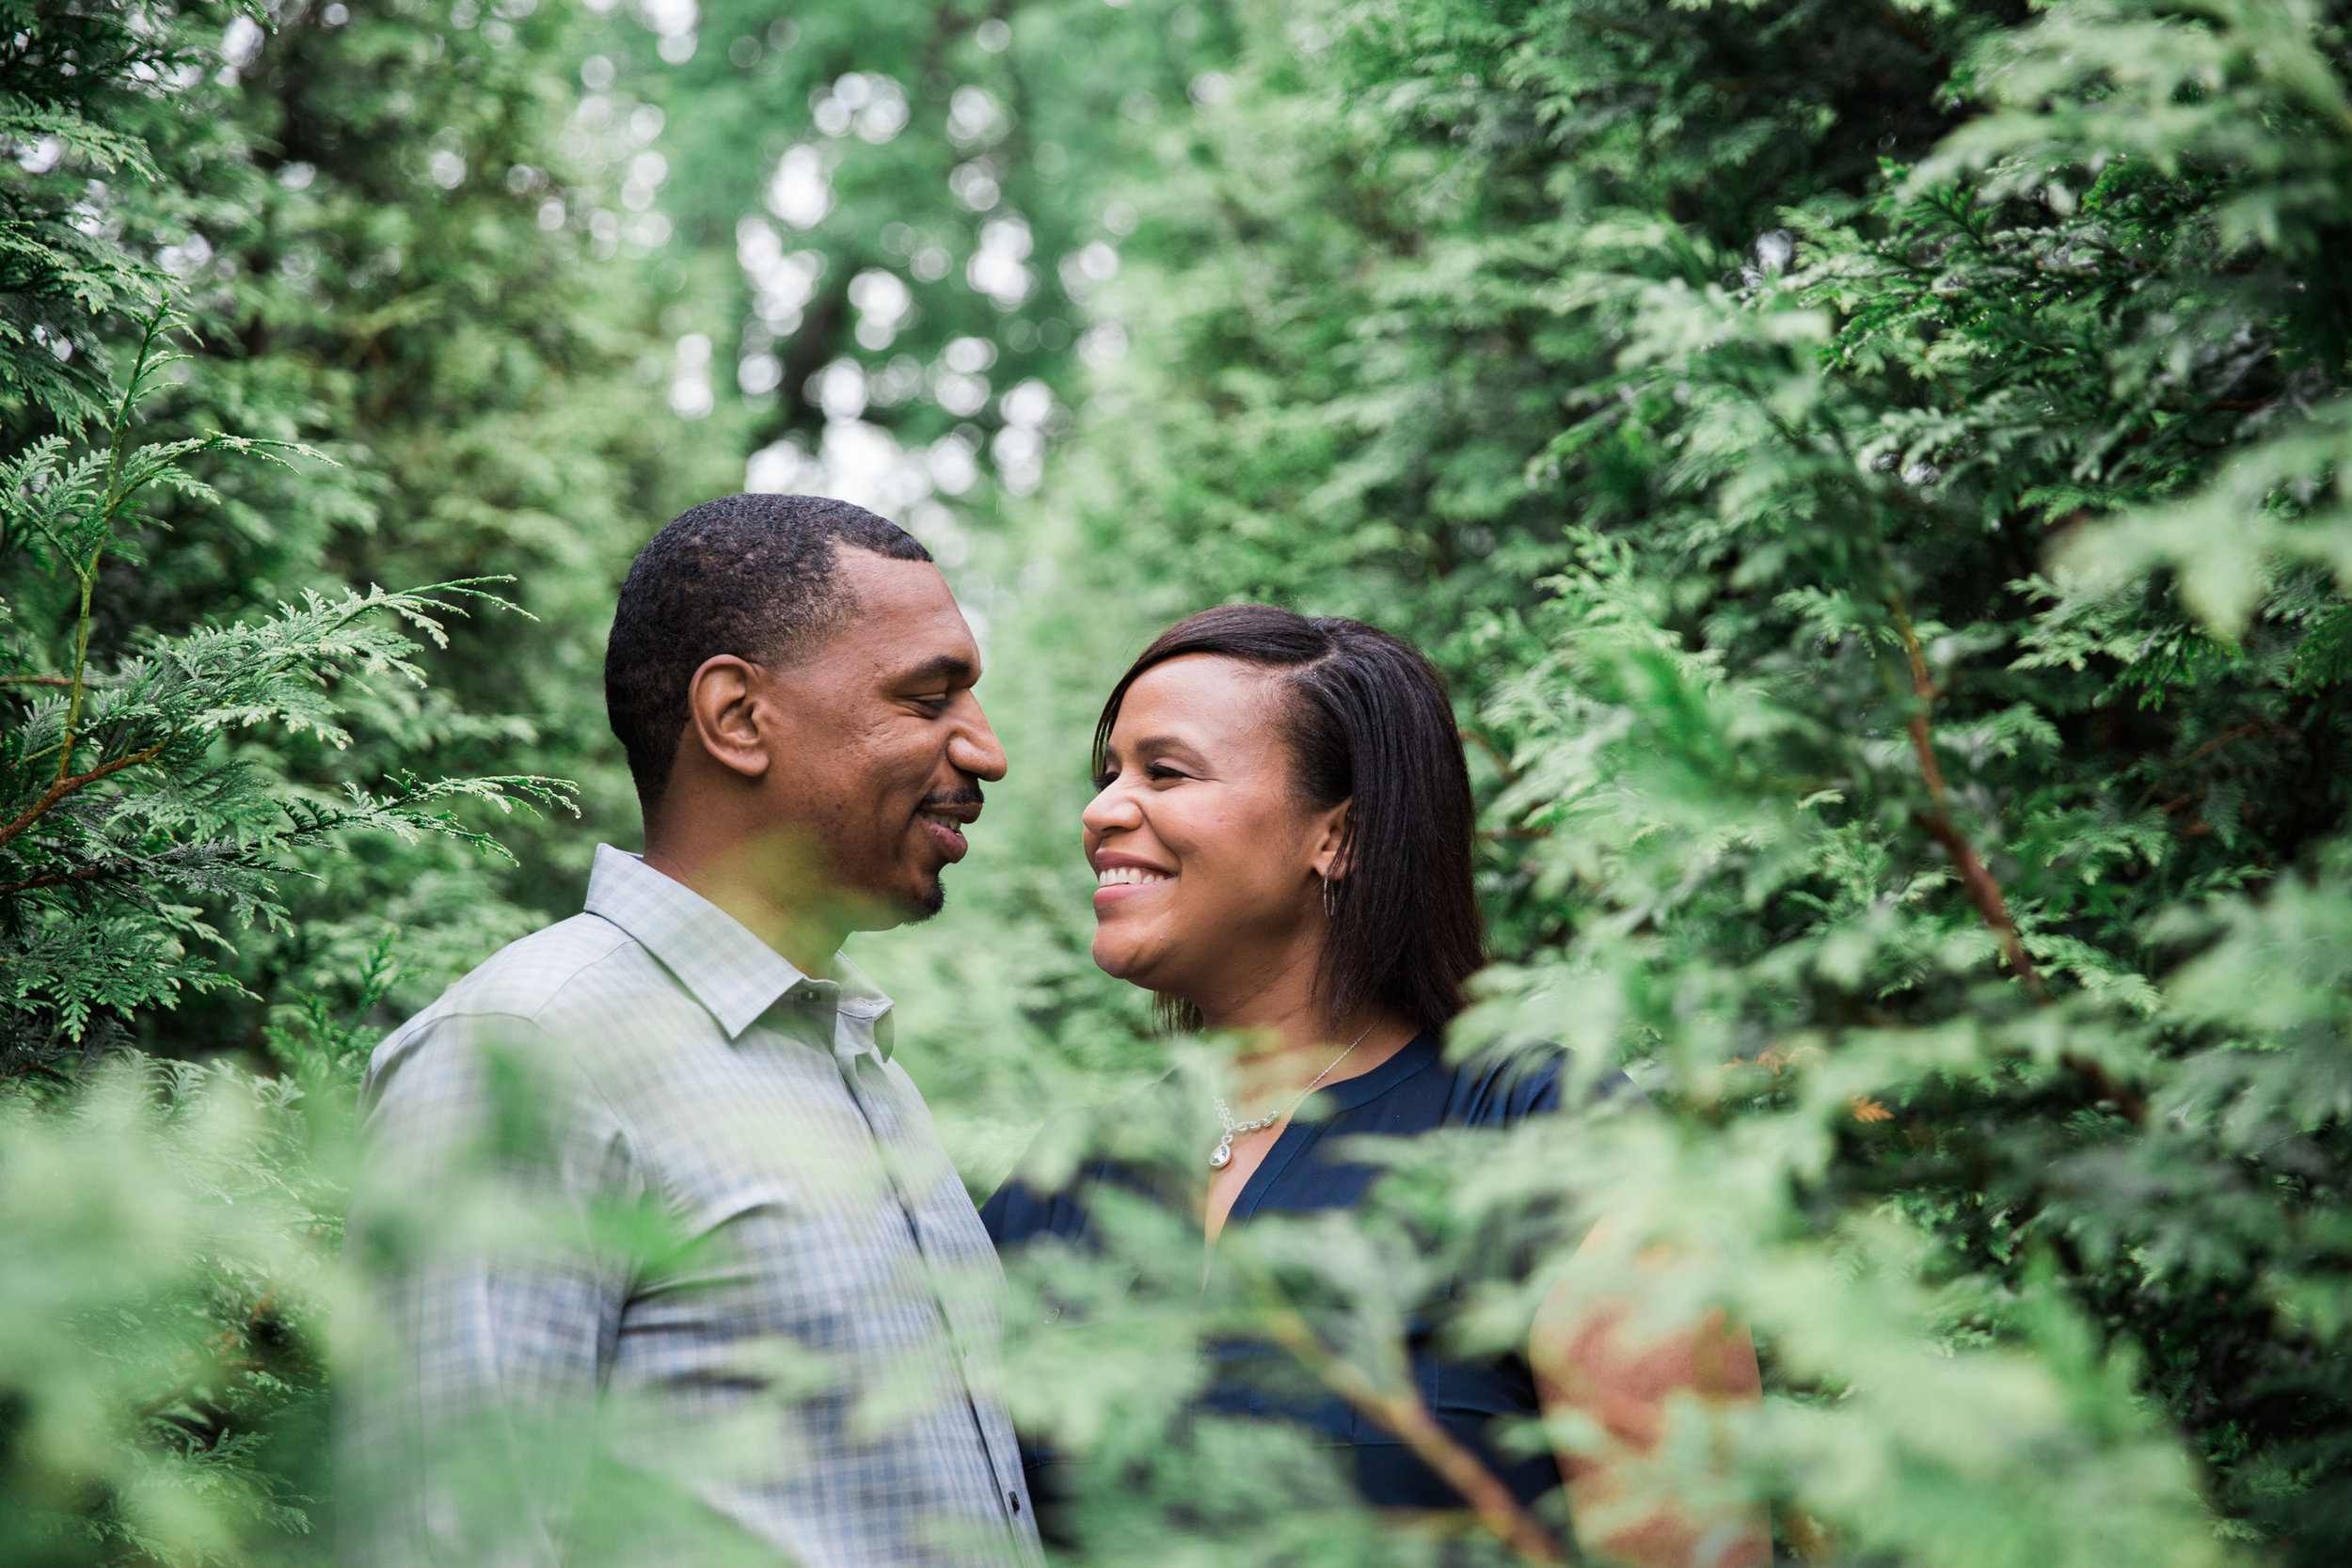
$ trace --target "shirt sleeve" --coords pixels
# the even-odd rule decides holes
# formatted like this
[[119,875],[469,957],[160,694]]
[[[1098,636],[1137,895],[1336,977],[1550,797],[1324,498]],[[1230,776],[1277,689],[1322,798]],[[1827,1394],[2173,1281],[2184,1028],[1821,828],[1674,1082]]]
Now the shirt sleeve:
[[623,1126],[555,1042],[523,1018],[481,1014],[444,1016],[392,1037],[378,1053],[362,1093],[362,1149],[345,1240],[353,1323],[338,1346],[339,1555],[356,1568],[404,1568],[423,1564],[555,1565],[593,1461],[597,1396],[612,1360],[633,1272],[613,1220],[644,1196]]

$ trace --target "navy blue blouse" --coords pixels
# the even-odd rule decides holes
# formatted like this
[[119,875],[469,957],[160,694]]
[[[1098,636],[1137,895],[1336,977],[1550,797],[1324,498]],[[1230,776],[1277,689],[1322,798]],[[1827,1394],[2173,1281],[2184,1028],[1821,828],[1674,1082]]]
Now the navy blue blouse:
[[[1226,1223],[1242,1226],[1259,1214],[1355,1208],[1380,1170],[1339,1156],[1337,1141],[1358,1135],[1411,1136],[1442,1127],[1503,1128],[1559,1105],[1562,1057],[1555,1052],[1532,1064],[1526,1057],[1449,1066],[1438,1037],[1423,1034],[1371,1071],[1319,1091],[1328,1114],[1314,1122],[1289,1122],[1238,1195]],[[1473,1451],[1525,1503],[1560,1485],[1557,1465],[1548,1452],[1506,1459],[1494,1449],[1492,1427],[1501,1417],[1534,1417],[1539,1410],[1532,1370],[1521,1355],[1487,1362],[1449,1361],[1437,1354],[1430,1327],[1417,1324],[1408,1348],[1423,1403],[1450,1434]],[[1201,1402],[1204,1410],[1294,1419],[1322,1433],[1335,1446],[1352,1449],[1360,1490],[1377,1507],[1460,1509],[1465,1500],[1406,1448],[1338,1399],[1276,1396],[1238,1381],[1221,1378]],[[1089,1228],[1087,1192],[1104,1180],[1152,1190],[1154,1184],[1104,1163],[1083,1166],[1070,1189],[1042,1196],[1015,1180],[997,1190],[980,1212],[1000,1251],[1045,1234],[1081,1244]],[[1042,1505],[1057,1494],[1044,1456],[1024,1446],[1031,1488]]]

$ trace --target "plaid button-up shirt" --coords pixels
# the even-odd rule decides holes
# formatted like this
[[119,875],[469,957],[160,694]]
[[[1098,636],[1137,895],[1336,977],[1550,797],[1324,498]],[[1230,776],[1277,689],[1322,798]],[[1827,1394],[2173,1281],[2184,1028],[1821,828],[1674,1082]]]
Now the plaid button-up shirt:
[[[997,1261],[914,1086],[891,1057],[890,1002],[842,963],[840,981],[806,977],[723,911],[633,857],[600,846],[584,913],[506,947],[376,1048],[362,1091],[364,1158],[347,1253],[375,1260],[340,1411],[346,1555],[363,1563],[787,1560],[812,1568],[1033,1564],[1041,1560],[1014,1436],[995,1392]],[[504,1139],[489,1163],[507,1184],[489,1204],[460,1180],[468,1151]],[[520,1143],[501,1099],[521,1101],[537,1129]]]

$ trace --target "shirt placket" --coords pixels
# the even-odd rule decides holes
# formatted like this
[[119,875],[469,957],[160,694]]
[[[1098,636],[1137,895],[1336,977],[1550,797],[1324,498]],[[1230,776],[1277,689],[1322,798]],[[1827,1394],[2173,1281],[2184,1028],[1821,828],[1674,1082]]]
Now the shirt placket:
[[951,1355],[974,1434],[990,1465],[997,1497],[1018,1556],[1027,1561],[1031,1555],[1024,1549],[1025,1533],[1011,1524],[1023,1513],[1017,1456],[1008,1478],[1008,1457],[1000,1454],[979,1409],[962,1343],[937,1279],[931,1249],[927,1243],[915,1203],[901,1179],[904,1116],[872,1042],[856,1035],[861,1026],[870,1031],[876,1018],[841,1007],[838,984],[810,980],[797,988],[814,1015],[811,1021],[827,1034],[845,1084],[876,1143],[895,1202],[922,1267],[927,1288]]

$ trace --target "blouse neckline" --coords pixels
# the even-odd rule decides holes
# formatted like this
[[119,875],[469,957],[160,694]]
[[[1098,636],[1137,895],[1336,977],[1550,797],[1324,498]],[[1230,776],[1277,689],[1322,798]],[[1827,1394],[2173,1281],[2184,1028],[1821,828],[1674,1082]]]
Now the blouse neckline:
[[1301,1152],[1313,1146],[1341,1117],[1381,1097],[1418,1074],[1442,1063],[1442,1045],[1437,1036],[1424,1030],[1375,1069],[1319,1091],[1312,1099],[1329,1102],[1329,1113],[1304,1121],[1294,1115],[1234,1200],[1226,1217],[1227,1227],[1253,1217],[1265,1196]]

